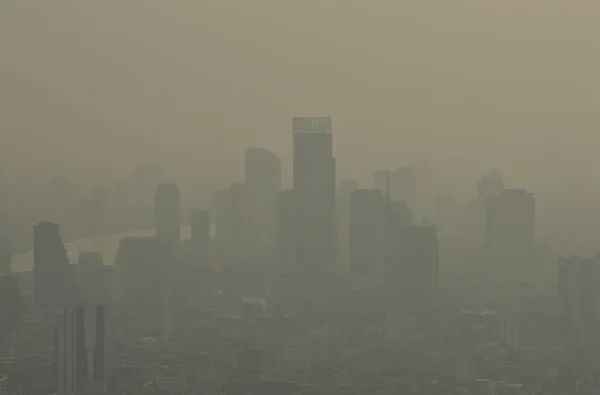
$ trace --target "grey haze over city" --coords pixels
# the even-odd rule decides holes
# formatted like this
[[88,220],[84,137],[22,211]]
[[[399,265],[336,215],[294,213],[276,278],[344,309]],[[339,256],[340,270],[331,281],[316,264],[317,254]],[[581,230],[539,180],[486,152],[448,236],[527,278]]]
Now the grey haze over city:
[[593,395],[600,393],[600,187],[597,179],[600,118],[600,3],[591,1],[360,0],[40,1],[4,0],[0,10],[0,395],[159,394],[176,395],[209,394]]

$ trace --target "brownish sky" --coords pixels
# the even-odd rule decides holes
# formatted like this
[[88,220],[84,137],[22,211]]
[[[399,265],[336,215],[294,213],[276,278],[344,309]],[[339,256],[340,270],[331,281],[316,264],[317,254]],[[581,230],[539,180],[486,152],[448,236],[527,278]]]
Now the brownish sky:
[[368,179],[367,170],[424,158],[446,167],[445,172],[469,179],[481,171],[473,165],[502,168],[512,182],[542,189],[550,184],[579,186],[586,177],[595,177],[599,166],[600,50],[600,2],[593,0],[177,0],[30,1],[8,0],[0,1],[0,161],[9,169],[27,169],[46,175],[67,169],[69,174],[103,180],[123,177],[118,170],[156,157],[174,177],[213,185],[215,179],[233,180],[241,174],[242,152],[249,145],[271,148],[289,160],[291,116],[333,115],[336,150],[341,173]]

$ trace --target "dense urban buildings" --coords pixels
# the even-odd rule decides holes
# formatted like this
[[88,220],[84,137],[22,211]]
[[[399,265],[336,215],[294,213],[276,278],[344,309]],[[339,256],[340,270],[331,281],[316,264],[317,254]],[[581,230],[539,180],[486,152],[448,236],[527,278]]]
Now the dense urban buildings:
[[5,335],[19,332],[22,326],[23,310],[18,279],[16,276],[4,275],[6,276],[0,276],[0,341],[4,340]]
[[154,207],[155,213],[155,223],[156,237],[172,243],[176,247],[180,241],[180,196],[178,188],[175,184],[159,184],[156,191]]
[[210,213],[205,210],[193,210],[191,214],[191,240],[194,257],[197,263],[208,264],[211,257],[211,224]]
[[505,189],[501,195],[491,196],[486,199],[485,247],[489,262],[497,273],[506,270],[511,270],[516,266],[533,264],[535,243],[535,197],[524,189]]
[[297,231],[297,267],[300,272],[316,274],[320,272],[331,272],[335,267],[336,262],[335,253],[336,245],[335,228],[335,205],[336,183],[335,160],[332,153],[333,140],[332,135],[332,118],[293,118],[293,186],[297,207],[296,227]]
[[246,197],[248,201],[248,225],[252,231],[248,233],[250,253],[260,258],[267,259],[273,259],[276,251],[277,207],[277,199],[281,186],[281,161],[275,154],[263,148],[247,148],[245,155],[245,179]]
[[35,306],[39,309],[59,309],[70,303],[74,300],[74,278],[70,263],[60,233],[59,225],[48,222],[42,222],[34,226],[34,261],[35,295]]
[[106,305],[100,304],[89,304],[64,308],[60,317],[56,339],[56,355],[57,387],[59,395],[107,394],[107,348],[108,325]]
[[350,270],[357,274],[374,274],[379,275],[383,274],[384,263],[385,241],[384,233],[387,209],[386,203],[379,189],[356,189],[352,194],[350,200]]
[[134,332],[147,336],[170,338],[172,327],[172,312],[171,291],[167,275],[169,270],[175,263],[175,249],[172,243],[156,237],[127,237],[121,241],[116,259],[118,282],[118,293],[120,302],[129,314],[130,319],[138,323]]

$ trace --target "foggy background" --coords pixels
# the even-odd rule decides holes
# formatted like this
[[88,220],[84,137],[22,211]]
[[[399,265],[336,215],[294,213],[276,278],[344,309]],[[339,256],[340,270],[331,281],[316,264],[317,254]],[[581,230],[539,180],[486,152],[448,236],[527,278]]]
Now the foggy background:
[[474,178],[492,166],[504,172],[508,187],[525,186],[547,199],[600,197],[599,185],[589,180],[596,175],[600,159],[597,154],[600,94],[600,49],[599,36],[600,2],[589,0],[502,0],[386,0],[251,0],[160,1],[156,0],[50,1],[33,2],[6,0],[0,2],[0,164],[17,185],[45,184],[52,175],[62,174],[90,185],[127,177],[138,162],[157,161],[163,169],[163,179],[181,182],[182,191],[201,188],[209,197],[219,181],[242,176],[243,151],[249,146],[263,146],[283,157],[285,183],[289,185],[292,116],[332,116],[334,120],[334,151],[338,164],[338,179],[353,177],[366,184],[371,182],[370,170],[414,162],[430,161],[445,183],[439,189],[468,196],[474,193]]

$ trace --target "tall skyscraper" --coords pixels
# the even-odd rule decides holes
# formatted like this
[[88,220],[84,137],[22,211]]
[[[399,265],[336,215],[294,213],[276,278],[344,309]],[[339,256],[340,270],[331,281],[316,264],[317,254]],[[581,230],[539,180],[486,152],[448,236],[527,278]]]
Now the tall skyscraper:
[[171,299],[171,292],[168,280],[168,269],[173,266],[175,259],[175,250],[172,243],[156,237],[124,237],[120,243],[116,259],[119,284],[118,289],[120,298],[124,307],[130,312],[130,318],[136,329],[138,335],[162,337],[169,338],[172,330]]
[[210,213],[206,210],[194,210],[191,214],[191,240],[193,247],[194,255],[198,262],[207,265],[211,255],[211,242],[210,227],[211,229]]
[[486,212],[485,245],[489,261],[499,269],[513,269],[527,263],[532,263],[535,245],[535,196],[524,189],[505,189],[501,195],[488,197],[486,201]]
[[389,189],[389,196],[392,201],[405,202],[408,208],[413,212],[415,212],[417,203],[418,174],[414,168],[408,166],[404,166],[394,171],[380,170],[374,172],[374,188],[380,190],[386,197]]
[[111,267],[104,265],[103,259],[100,253],[95,252],[81,251],[79,255],[78,264],[74,266],[77,286],[77,299],[85,303],[108,303],[112,301],[112,287],[113,283]]
[[352,272],[359,274],[380,274],[383,269],[385,246],[384,233],[386,217],[386,205],[381,192],[377,189],[356,189],[351,197],[350,222],[350,268]]
[[297,215],[297,207],[293,190],[284,190],[279,193],[278,200],[278,224],[277,228],[278,242],[278,262],[284,271],[296,269],[298,252],[297,245],[297,239],[296,235],[297,229],[296,223]]
[[335,253],[336,247],[335,203],[336,187],[335,160],[332,153],[332,119],[328,118],[293,118],[293,186],[297,207],[297,252],[298,270],[306,272],[332,271],[336,263]]
[[246,196],[248,200],[248,226],[253,230],[249,234],[249,247],[252,253],[261,258],[273,258],[276,249],[277,207],[277,197],[281,187],[281,161],[274,153],[262,148],[248,148],[245,154],[245,178]]
[[229,189],[217,191],[216,202],[216,231],[217,247],[221,256],[229,260],[248,260],[249,256],[249,239],[250,229],[248,221],[248,206],[247,189],[245,183],[233,183]]
[[386,245],[385,272],[388,289],[396,296],[398,301],[410,310],[415,311],[428,307],[436,302],[439,285],[439,242],[435,227],[423,225],[393,226],[386,227]]
[[155,209],[155,227],[156,237],[172,243],[176,248],[180,242],[180,196],[178,188],[175,184],[161,184],[156,188],[154,211]]
[[43,222],[34,226],[34,274],[35,306],[39,309],[53,309],[62,308],[72,302],[74,298],[74,279],[70,263],[60,233],[59,225],[48,222]]
[[10,227],[9,222],[7,217],[3,215],[0,215],[0,275],[6,275],[10,274],[11,270],[11,260],[10,237],[10,233],[9,231]]
[[102,304],[95,305],[84,305],[64,308],[62,318],[59,323],[56,339],[56,364],[58,393],[62,395],[97,394],[105,394],[107,390],[107,315],[106,306]]
[[16,276],[10,276],[0,276],[0,341],[3,340],[4,335],[18,332],[21,328],[22,318],[23,311],[22,311],[20,291],[18,280]]
[[336,200],[336,228],[337,248],[336,255],[338,262],[338,268],[343,269],[347,268],[350,263],[350,249],[351,227],[350,221],[351,215],[351,196],[358,187],[358,182],[350,180],[345,180],[340,183],[337,193]]
[[557,287],[559,306],[561,314],[563,335],[573,338],[583,335],[586,331],[590,332],[599,323],[600,315],[600,293],[597,287],[600,271],[599,262],[594,259],[587,259],[575,257],[567,257],[558,259],[557,282]]

